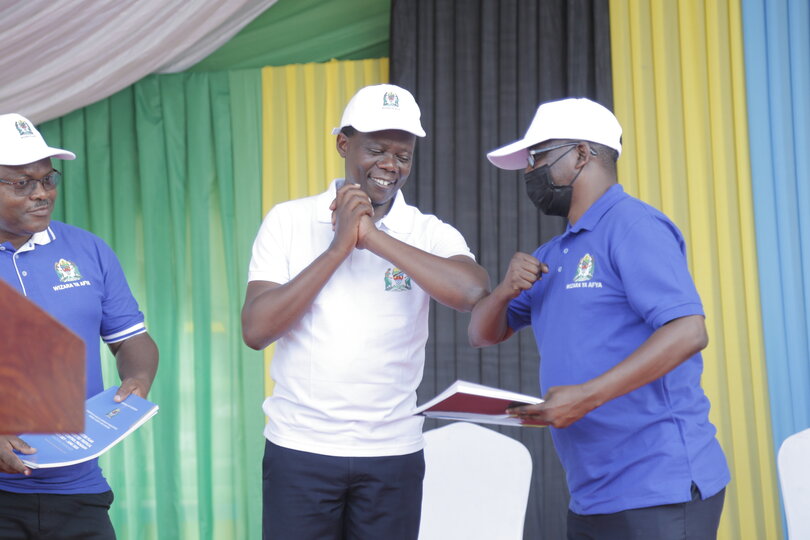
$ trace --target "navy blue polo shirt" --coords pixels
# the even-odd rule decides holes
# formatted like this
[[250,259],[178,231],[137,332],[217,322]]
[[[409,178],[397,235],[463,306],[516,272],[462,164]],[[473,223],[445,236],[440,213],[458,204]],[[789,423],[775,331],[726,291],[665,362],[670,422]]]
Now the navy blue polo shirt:
[[[598,199],[574,225],[536,250],[532,255],[549,266],[549,273],[510,303],[507,315],[509,326],[516,331],[531,323],[541,357],[540,380],[543,395],[553,386],[580,384],[602,374],[626,358],[663,324],[683,316],[704,315],[702,305],[687,266],[684,240],[678,228],[660,211],[630,196],[617,183]],[[567,428],[550,430],[565,471],[571,493],[570,509],[579,514],[612,513],[628,509],[690,501],[690,486],[694,480],[704,498],[719,492],[731,479],[726,461],[708,417],[710,404],[700,385],[703,363],[698,353],[661,378],[597,408]]]
[[[0,244],[0,277],[83,339],[86,351],[86,395],[89,397],[103,391],[99,337],[106,343],[120,342],[145,331],[144,318],[129,288],[123,271],[113,250],[100,238],[84,230],[53,220],[48,229],[36,234],[16,251],[9,242]],[[64,493],[100,493],[110,489],[95,459],[75,466],[32,470],[31,476],[0,473],[0,490],[19,492]]]

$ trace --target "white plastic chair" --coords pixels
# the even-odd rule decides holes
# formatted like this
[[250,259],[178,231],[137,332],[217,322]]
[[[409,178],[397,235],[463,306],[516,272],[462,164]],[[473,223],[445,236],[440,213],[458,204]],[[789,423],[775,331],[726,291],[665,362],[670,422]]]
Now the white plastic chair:
[[490,429],[466,422],[458,422],[424,433],[426,469],[419,540],[447,540],[454,539],[477,540],[522,540],[525,515],[532,472],[532,461],[528,450],[522,443]]
[[810,539],[810,427],[790,436],[784,440],[778,452],[777,463],[782,495],[787,521],[789,539],[794,540]]

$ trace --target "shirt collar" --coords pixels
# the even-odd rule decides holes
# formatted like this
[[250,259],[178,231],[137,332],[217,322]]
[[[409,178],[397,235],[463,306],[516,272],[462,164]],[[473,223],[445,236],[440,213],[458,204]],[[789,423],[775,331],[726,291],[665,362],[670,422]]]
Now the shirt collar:
[[49,243],[55,239],[55,235],[53,231],[50,226],[46,230],[35,233],[28,242],[39,245],[45,245]]
[[566,232],[577,233],[582,230],[593,230],[604,215],[617,203],[629,197],[623,190],[622,186],[618,183],[613,185],[589,207],[579,220],[573,225],[569,224]]
[[48,244],[55,239],[55,235],[49,226],[46,230],[34,233],[16,252],[20,253],[35,249],[35,245],[44,245]]
[[[407,232],[411,230],[412,223],[403,194],[398,190],[396,194],[392,205],[387,214],[376,223],[379,229],[382,225],[387,229],[397,232]],[[335,198],[338,186],[342,186],[345,180],[341,178],[333,180],[326,192],[319,195],[317,201],[317,220],[322,223],[331,223],[331,211],[329,207],[331,203]]]

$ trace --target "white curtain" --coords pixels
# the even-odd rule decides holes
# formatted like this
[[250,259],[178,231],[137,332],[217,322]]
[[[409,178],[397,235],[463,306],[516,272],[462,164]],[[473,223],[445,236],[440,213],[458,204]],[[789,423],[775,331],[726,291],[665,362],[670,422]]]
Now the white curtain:
[[175,72],[184,70],[206,57],[278,0],[0,0],[0,113],[18,112],[37,123],[61,116],[106,97],[154,72]]

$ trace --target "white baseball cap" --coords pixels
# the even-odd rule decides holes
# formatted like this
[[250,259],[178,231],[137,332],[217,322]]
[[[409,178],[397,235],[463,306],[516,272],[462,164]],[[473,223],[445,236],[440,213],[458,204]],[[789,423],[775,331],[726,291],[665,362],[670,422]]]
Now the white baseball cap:
[[407,90],[398,86],[389,84],[380,84],[361,88],[351,99],[344,110],[340,125],[332,130],[332,135],[337,135],[343,127],[350,126],[361,132],[372,132],[392,129],[406,131],[423,138],[426,134],[420,123],[421,112],[412,94]]
[[527,167],[528,149],[541,142],[557,139],[587,141],[601,144],[614,149],[621,155],[621,143],[622,129],[618,121],[611,111],[599,104],[586,98],[570,98],[549,102],[540,105],[524,138],[492,151],[487,154],[488,159],[498,168],[510,170],[524,169]]
[[50,147],[46,144],[41,134],[31,122],[20,114],[13,113],[0,115],[0,165],[14,166],[34,163],[48,157],[71,160],[75,159],[75,154],[67,150]]

